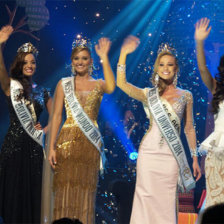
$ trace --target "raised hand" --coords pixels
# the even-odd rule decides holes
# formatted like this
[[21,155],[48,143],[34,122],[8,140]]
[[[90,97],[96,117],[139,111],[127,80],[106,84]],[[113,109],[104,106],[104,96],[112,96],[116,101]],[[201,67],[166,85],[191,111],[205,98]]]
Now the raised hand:
[[0,44],[1,44],[7,41],[9,37],[12,33],[13,31],[13,27],[9,25],[5,26],[3,26],[0,31]]
[[195,26],[195,33],[194,37],[196,41],[201,41],[205,40],[208,36],[210,32],[212,27],[208,27],[210,22],[211,21],[207,18],[203,18],[198,21],[197,22]]
[[131,35],[129,36],[125,39],[121,49],[122,54],[123,53],[129,54],[133,52],[134,52],[140,43],[140,42],[139,38],[136,37]]
[[110,51],[111,42],[108,38],[102,37],[104,38],[100,38],[98,41],[98,44],[95,45],[95,49],[97,54],[100,58],[103,58],[108,55],[109,49]]

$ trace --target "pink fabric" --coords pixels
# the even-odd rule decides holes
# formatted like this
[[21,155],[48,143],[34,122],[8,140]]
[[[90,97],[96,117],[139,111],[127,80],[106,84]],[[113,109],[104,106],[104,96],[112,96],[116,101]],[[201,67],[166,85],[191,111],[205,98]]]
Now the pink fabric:
[[178,165],[164,138],[163,141],[163,146],[158,147],[161,140],[160,132],[157,125],[153,122],[152,129],[146,134],[143,140],[139,150],[139,154],[137,164],[137,179],[132,211],[131,219],[130,224],[137,224],[141,223],[146,224],[176,224],[176,189],[178,178]]

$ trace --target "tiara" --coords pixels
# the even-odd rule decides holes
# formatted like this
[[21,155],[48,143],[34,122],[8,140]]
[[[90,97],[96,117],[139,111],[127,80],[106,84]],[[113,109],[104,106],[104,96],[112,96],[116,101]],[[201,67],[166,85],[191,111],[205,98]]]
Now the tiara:
[[81,38],[83,37],[81,35],[77,35],[72,44],[72,49],[77,48],[87,48],[91,50],[92,46],[92,45],[89,39],[85,38]]
[[172,54],[177,57],[177,53],[176,49],[168,45],[170,44],[167,43],[162,43],[159,47],[158,52],[157,50],[157,54],[163,53],[164,52],[168,52]]
[[29,41],[28,43],[24,43],[23,45],[18,48],[17,53],[26,52],[34,54],[36,56],[37,56],[39,52],[38,51]]

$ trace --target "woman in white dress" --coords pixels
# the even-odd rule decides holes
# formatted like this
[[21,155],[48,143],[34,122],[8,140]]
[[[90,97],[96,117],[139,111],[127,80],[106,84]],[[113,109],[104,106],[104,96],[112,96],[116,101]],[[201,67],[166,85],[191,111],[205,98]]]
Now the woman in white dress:
[[224,56],[221,57],[220,64],[218,68],[219,72],[215,79],[212,76],[206,65],[206,62],[204,50],[204,41],[208,36],[211,30],[211,27],[209,27],[209,19],[203,18],[196,23],[195,34],[195,38],[197,50],[197,58],[198,66],[200,73],[202,79],[204,83],[213,95],[212,104],[212,110],[214,114],[215,118],[215,126],[214,130],[207,139],[202,142],[200,149],[206,151],[207,153],[205,164],[206,190],[206,202],[205,207],[207,207],[221,203],[224,203]]

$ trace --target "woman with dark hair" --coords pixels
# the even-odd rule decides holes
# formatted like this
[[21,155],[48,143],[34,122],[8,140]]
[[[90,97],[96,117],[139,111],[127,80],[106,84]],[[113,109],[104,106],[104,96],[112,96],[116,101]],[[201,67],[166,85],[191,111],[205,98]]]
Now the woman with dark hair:
[[[53,111],[50,131],[49,150],[49,154],[48,159],[54,171],[53,187],[54,193],[54,219],[66,217],[79,219],[82,223],[87,224],[95,223],[95,200],[98,178],[98,173],[100,169],[100,160],[102,161],[101,165],[103,165],[105,158],[102,139],[97,124],[97,117],[101,101],[104,93],[112,93],[115,88],[115,79],[109,62],[108,55],[111,43],[107,38],[101,38],[95,48],[96,52],[102,61],[103,70],[105,81],[101,79],[92,79],[93,60],[91,56],[91,50],[90,42],[81,38],[73,41],[73,48],[71,56],[73,76],[60,80],[55,91]],[[65,106],[67,118],[63,125],[58,136],[57,136],[62,120],[62,116],[63,106]],[[47,219],[43,216],[43,223]]]
[[[42,174],[43,152],[42,142],[44,133],[43,129],[38,121],[41,113],[45,105],[50,112],[51,100],[47,90],[38,86],[31,81],[36,69],[36,61],[37,49],[30,43],[25,43],[18,49],[17,54],[10,68],[10,78],[5,67],[1,48],[0,51],[0,81],[1,87],[6,96],[9,109],[10,125],[2,146],[0,154],[0,213],[5,223],[40,223],[40,208],[41,188]],[[0,46],[8,40],[13,31],[12,26],[6,26],[1,28],[0,33]]]
[[179,181],[179,186],[184,187],[188,190],[194,188],[195,182],[192,176],[179,135],[180,131],[182,118],[184,118],[184,130],[186,135],[193,160],[193,173],[196,181],[200,178],[201,174],[197,159],[196,140],[195,130],[193,124],[193,117],[192,113],[193,107],[193,99],[192,95],[189,91],[181,89],[176,86],[177,82],[177,76],[179,69],[177,59],[168,45],[161,47],[154,65],[154,71],[152,77],[152,82],[155,88],[149,88],[141,89],[131,84],[126,81],[126,56],[136,50],[139,43],[139,38],[130,35],[124,42],[122,46],[117,69],[117,85],[127,94],[131,97],[142,102],[147,115],[150,120],[150,127],[148,131],[145,135],[140,145],[137,163],[137,169],[136,184],[130,224],[142,223],[146,224],[159,224],[161,223],[172,224],[176,223],[176,200],[177,184]]
[[218,69],[219,72],[214,79],[211,74],[206,65],[206,62],[204,50],[204,41],[208,36],[212,28],[209,25],[210,20],[206,18],[203,18],[196,23],[195,32],[195,38],[197,50],[197,58],[198,66],[200,73],[202,79],[204,83],[213,95],[212,104],[212,111],[215,117],[215,125],[214,130],[201,144],[200,148],[202,151],[205,150],[207,154],[205,162],[206,191],[206,201],[205,208],[220,203],[224,203],[224,157],[224,122],[224,56],[221,57],[220,62]]

